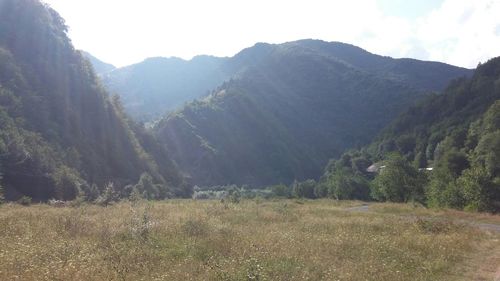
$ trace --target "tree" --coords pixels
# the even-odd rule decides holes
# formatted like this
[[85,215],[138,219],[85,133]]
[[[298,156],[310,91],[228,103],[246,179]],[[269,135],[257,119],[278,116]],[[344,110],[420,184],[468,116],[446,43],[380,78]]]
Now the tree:
[[287,198],[291,196],[289,188],[285,185],[284,184],[280,184],[278,185],[274,185],[270,187],[272,193],[277,197],[285,197]]
[[491,178],[485,168],[481,167],[472,167],[472,168],[465,170],[462,175],[457,181],[457,185],[463,189],[463,196],[465,200],[465,209],[473,211],[499,211],[500,206],[496,206],[497,201],[500,200],[500,188],[499,184],[491,180]]
[[328,196],[328,186],[326,183],[322,182],[317,184],[316,185],[314,189],[314,194],[316,198],[324,198]]
[[316,185],[315,181],[311,179],[310,179],[300,183],[296,181],[292,184],[292,195],[297,198],[311,198],[309,199],[315,198],[314,190]]
[[483,166],[491,176],[500,175],[500,130],[490,133],[484,134],[480,139],[478,144],[473,153],[473,156],[475,164]]
[[77,172],[72,169],[68,167],[63,165],[63,166],[57,168],[55,172],[51,175],[54,182],[55,192],[56,198],[60,200],[71,200],[76,198],[79,193],[82,180],[80,178],[77,174]]
[[412,200],[420,202],[424,202],[424,186],[427,178],[415,168],[404,158],[399,154],[395,153],[389,155],[388,159],[385,162],[385,166],[376,177],[372,185],[372,195],[375,199],[383,201],[402,202],[407,202]]
[[107,206],[112,203],[115,202],[119,201],[119,195],[116,191],[113,183],[108,183],[105,187],[101,195],[97,198],[95,202],[100,205],[105,206]]
[[339,200],[347,200],[354,199],[365,200],[369,199],[369,190],[370,192],[368,181],[361,175],[357,173],[353,172],[353,170],[347,167],[341,167],[336,168],[328,177],[327,181],[328,189],[328,194],[329,196]]
[[154,184],[153,179],[149,174],[145,172],[145,173],[141,174],[140,178],[138,182],[134,187],[134,188],[138,190],[139,193],[141,193],[143,198],[148,200],[152,200],[159,199],[160,195],[160,192],[157,186],[157,185]]
[[459,209],[463,208],[465,203],[464,198],[463,191],[456,182],[457,178],[461,175],[463,171],[469,167],[469,162],[467,156],[464,152],[459,151],[455,148],[448,149],[450,150],[443,151],[443,155],[437,160],[435,167],[431,175],[429,185],[426,191],[428,205],[434,207],[447,207]]

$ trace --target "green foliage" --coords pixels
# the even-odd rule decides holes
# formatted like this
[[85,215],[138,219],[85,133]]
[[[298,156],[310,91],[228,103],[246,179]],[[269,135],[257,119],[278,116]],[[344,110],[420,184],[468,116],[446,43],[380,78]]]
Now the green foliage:
[[331,161],[327,167],[320,184],[326,188],[327,196],[333,198],[343,200],[355,199],[362,200],[368,200],[370,191],[369,186],[369,177],[367,174],[367,169],[372,163],[366,154],[356,152],[344,153],[338,161]]
[[465,170],[461,177],[457,181],[457,185],[461,187],[465,203],[465,209],[473,211],[496,211],[499,206],[497,205],[500,200],[500,186],[498,181],[493,181],[485,168],[477,167],[473,167],[473,168]]
[[[199,56],[187,61],[177,58],[150,58],[140,63],[123,68],[119,68],[102,76],[103,82],[111,92],[119,93],[124,101],[124,106],[127,111],[134,119],[146,122],[154,121],[168,112],[174,110],[187,102],[206,94],[207,90],[214,89],[239,70],[233,70],[223,66],[227,59],[205,56]],[[102,63],[92,60],[94,66],[102,67]]]
[[336,199],[343,200],[356,199],[365,200],[369,198],[369,183],[362,175],[354,173],[353,170],[347,167],[338,167],[333,173],[329,174],[327,181],[328,191],[328,196]]
[[416,169],[404,158],[398,154],[391,154],[385,162],[384,161],[385,166],[375,178],[372,185],[372,196],[377,200],[397,202],[407,202],[411,201],[424,202],[424,188],[426,181],[425,174],[421,173]]
[[284,184],[280,184],[278,185],[274,185],[269,188],[273,194],[274,196],[279,197],[290,198],[291,196],[291,192],[289,188],[285,185]]
[[85,183],[80,186],[80,189],[84,196],[86,201],[90,202],[94,202],[99,196],[100,195],[100,191],[97,185],[95,184],[89,185],[86,183]]
[[[204,99],[192,102],[162,119],[155,127],[159,137],[171,151],[171,155],[179,165],[180,169],[191,177],[194,184],[210,186],[229,182],[241,185],[265,186],[281,183],[290,183],[292,179],[302,180],[320,177],[324,166],[330,158],[339,156],[344,150],[366,144],[401,111],[413,103],[427,91],[441,90],[449,79],[470,73],[471,71],[434,63],[388,59],[374,55],[351,45],[310,40],[305,40],[277,45],[261,44],[245,50],[234,57],[227,59],[227,65],[240,71],[238,76],[220,86]],[[401,139],[397,144],[404,150],[412,150],[418,140],[409,133],[407,139]],[[366,163],[353,161],[360,168]]]
[[159,199],[160,197],[160,191],[158,185],[154,184],[153,179],[148,173],[143,173],[140,178],[138,183],[134,186],[134,190],[140,194],[142,198],[149,200]]
[[[389,163],[380,173],[373,182],[372,196],[378,200],[406,201],[411,197],[417,196],[419,201],[423,199],[432,207],[447,207],[479,211],[500,211],[497,181],[500,176],[500,89],[498,82],[500,75],[500,57],[478,67],[473,77],[469,79],[464,78],[452,81],[443,94],[432,96],[409,109],[395,120],[377,139],[368,149],[373,158],[385,159]],[[430,166],[434,169],[428,169],[429,181],[425,186],[425,196],[422,195],[422,184],[426,180],[418,178],[422,173],[416,173],[415,167],[423,170]],[[394,151],[402,155],[395,158],[389,154]],[[413,164],[413,170],[407,164],[410,160]]]
[[55,194],[55,198],[61,200],[70,200],[76,198],[80,190],[80,186],[82,185],[81,180],[76,171],[66,166],[61,166],[53,173],[52,178],[54,182]]
[[318,182],[320,183],[317,183],[314,189],[314,194],[315,198],[323,198],[327,197],[329,193],[329,189],[327,184],[323,182]]
[[311,199],[315,198],[315,193],[316,183],[314,180],[310,179],[302,182],[299,182],[295,180],[292,185],[292,195],[297,198],[307,198]]
[[31,205],[32,201],[32,198],[28,196],[22,196],[21,198],[17,200],[17,203],[24,206],[28,206]]
[[[121,108],[120,100],[109,97],[86,59],[72,45],[67,35],[67,28],[62,18],[48,6],[37,0],[0,0],[0,81],[0,152],[4,173],[9,175],[4,180],[5,192],[14,200],[22,196],[30,196],[36,201],[45,201],[51,198],[66,200],[74,199],[82,190],[87,196],[89,192],[87,184],[101,186],[110,181],[116,182],[116,190],[135,181],[146,170],[159,184],[182,186],[183,179],[153,135],[128,119]],[[96,200],[95,195],[90,195],[89,200]]]
[[107,206],[115,202],[118,202],[120,198],[118,193],[115,189],[114,184],[110,182],[111,183],[106,184],[103,191],[97,199],[96,199],[95,203],[102,206]]
[[137,202],[141,200],[141,199],[145,199],[143,198],[143,194],[136,188],[132,188],[132,190],[128,197],[131,202]]
[[237,204],[240,202],[241,198],[241,191],[237,186],[233,186],[229,188],[227,192],[228,192],[227,199],[228,199],[230,203]]

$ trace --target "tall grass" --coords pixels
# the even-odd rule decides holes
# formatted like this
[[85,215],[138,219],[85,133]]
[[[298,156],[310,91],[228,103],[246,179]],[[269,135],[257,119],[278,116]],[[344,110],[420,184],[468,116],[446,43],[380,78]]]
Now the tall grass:
[[174,200],[163,202],[121,203],[107,207],[86,205],[74,208],[56,208],[44,205],[26,207],[8,204],[0,207],[0,280],[388,280],[468,280],[460,272],[478,245],[492,237],[464,225],[445,224],[433,225],[432,221],[414,221],[387,214],[347,212],[342,208],[353,204],[326,200],[295,202],[291,200],[265,201],[243,201],[239,204],[225,204],[215,201]]

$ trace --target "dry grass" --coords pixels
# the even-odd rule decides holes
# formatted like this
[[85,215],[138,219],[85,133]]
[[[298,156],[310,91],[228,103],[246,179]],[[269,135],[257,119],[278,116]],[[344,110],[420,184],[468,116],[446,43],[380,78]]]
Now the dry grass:
[[379,213],[383,213],[399,215],[424,216],[440,218],[445,218],[480,223],[488,223],[500,225],[500,215],[485,213],[468,212],[451,209],[429,209],[417,204],[406,204],[384,203],[378,203],[370,206],[370,210]]
[[5,205],[0,207],[0,280],[357,280],[469,280],[470,274],[464,271],[465,264],[472,264],[482,256],[481,249],[486,249],[499,237],[450,222],[434,225],[432,221],[415,222],[400,217],[374,213],[347,212],[343,209],[358,202],[338,202],[326,200],[308,201],[245,201],[235,205],[209,201],[176,200],[152,203],[142,202],[136,205],[121,203],[110,207],[86,206],[75,208],[57,208],[41,205],[28,207]]

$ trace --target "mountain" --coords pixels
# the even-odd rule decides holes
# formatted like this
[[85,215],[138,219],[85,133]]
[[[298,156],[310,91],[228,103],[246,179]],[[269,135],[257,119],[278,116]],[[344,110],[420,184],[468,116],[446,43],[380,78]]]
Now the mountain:
[[[439,144],[448,137],[456,138],[460,148],[465,145],[466,135],[472,124],[481,118],[494,102],[500,98],[500,90],[498,83],[500,76],[500,57],[479,66],[470,79],[464,78],[456,79],[451,82],[441,95],[433,95],[406,110],[387,127],[381,133],[372,145],[373,150],[382,155],[391,151],[396,150],[412,159],[419,153],[423,163],[432,162]],[[478,141],[471,141],[470,146]]]
[[98,75],[102,75],[116,69],[117,68],[113,65],[108,63],[103,62],[89,53],[84,51],[81,51],[84,56],[85,57],[89,60],[93,67],[95,71]]
[[225,69],[225,63],[228,59],[208,56],[198,56],[188,61],[178,58],[150,58],[140,63],[117,69],[102,76],[105,85],[112,92],[119,93],[124,103],[126,111],[137,120],[146,121],[151,121],[181,106],[185,103],[206,94],[227,79],[233,74],[230,69]]
[[56,198],[65,200],[74,198],[79,193],[97,185],[101,188],[110,182],[114,182],[114,189],[120,191],[125,185],[137,183],[142,173],[147,172],[154,182],[165,187],[182,187],[183,179],[169,158],[153,136],[131,121],[124,113],[118,98],[111,98],[104,89],[91,66],[81,52],[75,50],[67,36],[67,28],[64,21],[55,10],[37,0],[0,0],[0,168],[1,182],[7,199],[15,200],[23,196],[29,196],[38,201]]
[[158,123],[155,129],[159,138],[167,147],[178,166],[199,185],[209,185],[233,183],[238,184],[265,185],[283,182],[288,183],[295,179],[318,178],[328,160],[341,154],[344,150],[369,143],[376,134],[403,110],[428,93],[442,90],[451,79],[472,74],[470,70],[435,62],[427,62],[408,59],[393,59],[372,54],[360,48],[347,44],[314,40],[303,40],[276,45],[260,43],[241,52],[227,62],[225,67],[237,73],[206,97],[190,103],[170,114]]
[[[367,166],[376,161],[372,167],[386,165],[396,156],[401,167],[413,162],[413,167],[432,172],[426,172],[427,180],[420,183],[418,198],[430,206],[444,207],[480,211],[500,212],[500,56],[478,66],[472,77],[454,79],[440,95],[432,95],[407,109],[382,131],[372,144],[358,151],[352,151],[343,155],[340,160],[331,163],[326,169],[323,179],[335,183],[335,178],[345,178],[356,174],[360,183],[359,175],[366,176]],[[411,198],[415,195],[392,190],[388,196],[382,196],[382,199],[402,201],[407,201],[401,198]],[[355,163],[365,163],[360,170]],[[385,167],[379,174],[388,175]],[[405,176],[411,177],[411,173]]]

